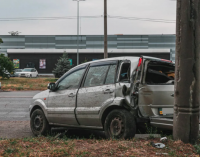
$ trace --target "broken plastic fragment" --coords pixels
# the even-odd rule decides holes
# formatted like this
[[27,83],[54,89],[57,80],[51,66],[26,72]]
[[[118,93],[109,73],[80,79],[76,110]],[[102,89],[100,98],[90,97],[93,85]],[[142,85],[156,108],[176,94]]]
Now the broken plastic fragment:
[[151,142],[151,144],[153,147],[160,148],[164,148],[165,146],[165,144],[161,143],[157,143]]
[[166,142],[167,141],[167,137],[163,137],[161,138],[160,139],[161,142]]

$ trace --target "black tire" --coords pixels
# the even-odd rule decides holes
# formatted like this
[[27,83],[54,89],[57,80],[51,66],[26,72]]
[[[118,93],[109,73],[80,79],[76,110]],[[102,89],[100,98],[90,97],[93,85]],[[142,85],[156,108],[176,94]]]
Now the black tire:
[[47,120],[42,110],[41,109],[37,109],[35,110],[34,110],[31,116],[30,124],[31,128],[32,131],[35,136],[44,135],[50,134],[51,129]]
[[135,120],[132,114],[126,110],[122,109],[116,109],[112,111],[107,115],[104,125],[105,134],[107,138],[122,139],[129,139],[134,137],[136,132],[136,125]]

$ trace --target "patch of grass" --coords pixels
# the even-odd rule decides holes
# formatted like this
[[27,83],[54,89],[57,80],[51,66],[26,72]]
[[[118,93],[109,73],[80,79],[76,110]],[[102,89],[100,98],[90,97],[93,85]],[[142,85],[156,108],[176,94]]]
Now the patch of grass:
[[89,152],[85,151],[81,152],[79,152],[77,153],[77,157],[87,157],[91,154]]
[[49,79],[45,79],[45,81],[52,82],[52,83],[57,81],[59,79],[55,78],[47,78]]
[[17,153],[18,151],[18,149],[8,147],[7,150],[6,148],[4,152],[7,154]]
[[20,87],[16,87],[16,90],[23,90],[23,86],[18,86]]
[[127,150],[128,148],[123,145],[119,144],[118,147],[118,149],[123,150]]
[[47,88],[48,83],[53,82],[57,81],[56,80],[55,78],[34,78],[30,79],[28,78],[24,78],[14,77],[16,78],[11,78],[8,80],[1,80],[2,88],[3,90],[7,91],[26,90],[46,90]]
[[176,156],[176,152],[173,150],[168,153],[170,156]]
[[63,136],[63,138],[57,138],[49,136],[47,137],[40,136],[40,137],[29,138],[15,139],[8,139],[0,140],[0,156],[75,156],[79,157],[96,156],[103,156],[107,157],[112,156],[155,156],[156,154],[168,153],[169,156],[198,156],[200,145],[196,145],[194,146],[190,144],[185,144],[179,140],[180,141],[174,141],[170,140],[164,144],[167,146],[163,149],[158,149],[149,144],[151,141],[155,143],[159,143],[161,139],[157,138],[144,140],[145,139],[140,139],[134,140],[136,139],[126,140],[107,140],[103,139],[99,140],[95,139],[90,139],[90,137],[83,139],[76,139],[68,137]]
[[149,134],[149,138],[152,139],[154,139],[155,138],[153,134],[158,134],[157,128],[153,128],[152,126],[148,126],[147,122],[146,124],[145,122],[147,134]]
[[55,148],[54,153],[59,154],[63,156],[68,156],[69,154],[66,149],[56,149]]
[[11,141],[10,142],[11,145],[14,145],[18,142],[15,140]]
[[197,145],[194,145],[195,150],[196,148],[196,153],[199,154],[200,154],[200,143],[199,145],[195,144]]

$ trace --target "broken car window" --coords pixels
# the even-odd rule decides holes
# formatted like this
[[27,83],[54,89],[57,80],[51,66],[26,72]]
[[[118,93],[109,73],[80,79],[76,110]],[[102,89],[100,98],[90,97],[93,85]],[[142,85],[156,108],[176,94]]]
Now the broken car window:
[[174,83],[175,67],[176,66],[164,63],[154,62],[150,62],[147,66],[146,77],[145,82],[148,84],[172,84]]
[[107,71],[109,67],[109,65],[105,65],[107,66],[102,66],[90,67],[90,68],[87,75],[85,80],[84,87],[89,87],[103,85]]

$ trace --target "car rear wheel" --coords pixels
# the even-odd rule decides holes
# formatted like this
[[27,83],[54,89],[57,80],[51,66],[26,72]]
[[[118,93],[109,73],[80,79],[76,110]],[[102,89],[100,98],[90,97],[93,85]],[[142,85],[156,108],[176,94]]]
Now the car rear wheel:
[[31,114],[31,118],[30,123],[31,129],[34,135],[36,136],[43,135],[48,135],[46,134],[50,133],[51,128],[50,127],[48,122],[42,110],[41,109],[37,109]]
[[107,138],[122,139],[129,139],[134,137],[136,132],[136,125],[135,120],[132,114],[126,110],[122,109],[116,109],[112,111],[107,115],[104,125],[104,127],[105,133]]

